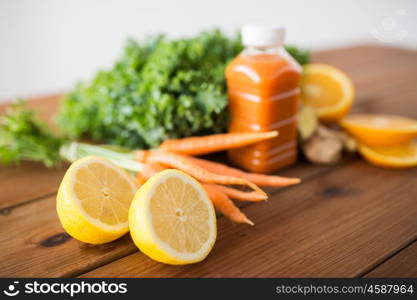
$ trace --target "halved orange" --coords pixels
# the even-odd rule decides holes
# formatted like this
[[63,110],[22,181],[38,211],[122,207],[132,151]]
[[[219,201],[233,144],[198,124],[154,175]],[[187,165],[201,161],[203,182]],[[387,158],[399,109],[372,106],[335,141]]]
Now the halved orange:
[[355,93],[353,84],[349,77],[342,71],[332,66],[324,64],[308,64],[303,67],[303,75],[301,81],[301,98],[304,103],[310,105],[315,108],[320,121],[325,122],[333,122],[339,120],[348,113],[353,103]]
[[410,143],[417,135],[417,121],[409,118],[394,115],[372,114],[353,114],[355,115],[350,115],[344,118],[340,123],[342,127],[361,143],[370,146],[396,146]]
[[417,166],[417,145],[415,142],[411,142],[411,143],[403,145],[398,146],[382,147],[369,147],[360,143],[359,150],[362,155],[370,162],[376,165],[380,166],[396,168],[401,168],[412,167]]

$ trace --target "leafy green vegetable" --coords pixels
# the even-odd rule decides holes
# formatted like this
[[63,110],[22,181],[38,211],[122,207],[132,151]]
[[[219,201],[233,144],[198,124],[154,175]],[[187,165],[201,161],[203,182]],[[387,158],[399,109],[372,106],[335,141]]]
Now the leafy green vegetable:
[[40,162],[49,167],[55,166],[65,160],[71,162],[89,155],[95,155],[105,157],[113,162],[117,165],[131,172],[136,172],[140,170],[141,166],[135,159],[135,154],[129,149],[123,148],[119,146],[103,145],[99,146],[67,140],[58,136],[48,129],[48,125],[38,117],[36,111],[28,108],[23,101],[20,100],[10,106],[5,115],[0,116],[0,165],[16,164],[23,160]]
[[[96,140],[132,148],[156,147],[165,139],[201,134],[221,132],[226,129],[227,119],[227,102],[224,69],[227,63],[243,49],[240,37],[228,38],[220,30],[206,31],[193,38],[173,40],[168,40],[165,36],[159,35],[148,40],[141,44],[129,39],[122,55],[110,71],[99,71],[89,84],[79,83],[74,90],[64,98],[63,105],[58,118],[61,129],[72,138],[88,135]],[[308,53],[289,46],[288,52],[302,63],[308,62]]]
[[310,53],[308,50],[304,50],[291,45],[286,45],[288,46],[285,46],[286,51],[301,65],[308,64],[310,61]]
[[223,72],[226,63],[242,49],[239,39],[228,39],[219,30],[209,32],[204,32],[194,38],[169,41],[163,36],[158,36],[142,44],[129,39],[122,56],[110,71],[102,71],[97,74],[89,85],[79,84],[73,92],[65,97],[59,119],[61,129],[72,137],[78,137],[86,133],[94,139],[129,147],[155,147],[166,138],[175,138],[208,132],[220,132],[225,129],[227,104],[225,92],[225,82]]
[[22,101],[18,101],[9,108],[6,114],[0,117],[0,163],[6,165],[20,162],[22,160],[40,161],[49,168],[62,160],[59,154],[59,149],[63,143],[63,140],[55,135],[48,129],[47,125],[38,118],[34,111],[27,109]]

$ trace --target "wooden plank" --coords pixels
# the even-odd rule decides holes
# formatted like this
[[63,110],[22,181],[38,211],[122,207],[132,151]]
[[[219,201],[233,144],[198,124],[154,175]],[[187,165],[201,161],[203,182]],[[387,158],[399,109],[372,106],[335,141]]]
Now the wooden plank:
[[[338,49],[332,49],[324,51],[314,52],[312,54],[312,61],[316,63],[326,63],[334,65],[341,68],[350,74],[353,73],[355,78],[358,75],[364,74],[365,77],[370,77],[365,74],[374,73],[380,68],[384,69],[386,63],[392,63],[396,65],[401,62],[406,61],[410,63],[415,59],[415,51],[402,48],[373,45],[360,45]],[[368,68],[368,66],[374,66],[378,68]]]
[[205,261],[196,265],[180,266],[171,266],[158,263],[138,252],[85,274],[84,277],[121,277],[125,276],[150,277],[321,277],[343,277],[358,276],[413,239],[417,237],[417,210],[416,199],[411,196],[417,194],[417,187],[411,178],[417,175],[417,168],[400,172],[373,167],[363,162],[358,162],[321,176],[302,185],[284,191],[266,203],[249,206],[243,210],[257,225],[253,227],[237,226],[223,218],[218,221],[219,235],[213,251]]
[[[29,202],[11,209],[0,211],[0,248],[4,251],[0,252],[0,276],[15,277],[13,276],[26,277],[34,276],[39,277],[61,277],[77,275],[136,251],[136,247],[133,245],[129,236],[114,242],[99,246],[89,245],[77,241],[66,235],[59,222],[55,209],[55,195]],[[298,168],[289,169],[287,173],[300,175],[305,182],[314,177],[333,170],[333,167],[322,167],[309,164],[300,164]],[[269,190],[279,193],[287,188]],[[247,206],[251,203],[243,203]]]
[[57,190],[66,168],[63,167],[59,168],[48,169],[38,163],[26,162],[18,166],[13,166],[5,168],[0,168],[0,180],[1,184],[0,201],[0,210],[32,200],[56,193]]
[[129,235],[113,242],[97,246],[88,245],[69,237],[63,230],[59,222],[55,207],[55,196],[51,196],[40,201],[28,203],[27,205],[15,207],[6,214],[0,215],[0,245],[1,250],[0,257],[0,277],[48,277],[69,276],[88,270],[93,267],[126,255],[135,251]]
[[367,274],[365,277],[376,278],[388,277],[391,278],[417,278],[417,242],[415,242],[410,245],[386,261]]

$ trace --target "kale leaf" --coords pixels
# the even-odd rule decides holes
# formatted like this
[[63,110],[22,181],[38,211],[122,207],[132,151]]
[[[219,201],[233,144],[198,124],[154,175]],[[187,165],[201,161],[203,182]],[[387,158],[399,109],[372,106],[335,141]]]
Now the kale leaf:
[[[141,43],[132,40],[128,41],[120,58],[110,70],[98,72],[89,84],[79,83],[73,91],[64,97],[58,119],[62,131],[71,138],[75,138],[86,135],[94,139],[131,148],[156,148],[164,139],[225,131],[227,123],[227,101],[224,71],[226,64],[243,49],[239,36],[232,38],[226,37],[219,29],[200,33],[197,37],[171,40],[160,34]],[[308,60],[308,53],[299,52],[294,46],[286,49],[297,59],[304,63]]]

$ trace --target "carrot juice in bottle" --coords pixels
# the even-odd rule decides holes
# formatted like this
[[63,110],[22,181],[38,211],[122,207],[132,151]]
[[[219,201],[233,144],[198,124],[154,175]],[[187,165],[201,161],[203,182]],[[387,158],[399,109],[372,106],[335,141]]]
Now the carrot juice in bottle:
[[230,115],[229,132],[260,132],[278,130],[279,135],[275,138],[250,146],[228,151],[229,158],[235,163],[243,168],[253,172],[262,173],[270,173],[294,163],[297,157],[297,140],[296,117],[298,107],[299,89],[299,82],[301,74],[301,67],[285,50],[283,45],[285,36],[285,28],[245,25],[242,30],[242,39],[245,49],[227,66],[226,71]]

